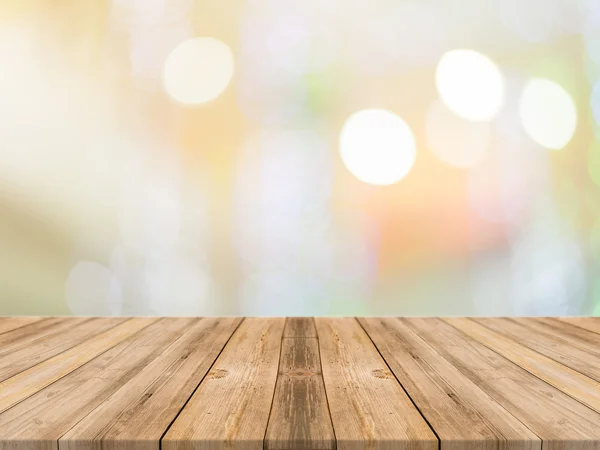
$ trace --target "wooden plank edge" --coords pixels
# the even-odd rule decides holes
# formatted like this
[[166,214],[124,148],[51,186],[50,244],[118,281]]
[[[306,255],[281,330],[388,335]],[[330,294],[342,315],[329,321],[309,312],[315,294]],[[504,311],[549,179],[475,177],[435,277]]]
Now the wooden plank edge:
[[430,429],[433,434],[437,440],[438,444],[438,450],[440,450],[442,441],[440,437],[432,425],[419,408],[416,403],[402,384],[377,346],[361,322],[359,317],[354,317],[354,318],[360,327],[369,339],[375,348],[387,367],[387,371],[392,375],[398,384],[402,389],[419,414]]
[[[242,317],[237,326],[233,330],[212,362],[206,373],[198,383],[196,387],[192,390],[190,394],[177,413],[173,418],[164,431],[158,440],[159,450],[163,450],[163,440],[176,421],[195,394],[202,384],[206,378],[211,372],[216,362],[219,358],[224,350],[227,346],[231,339],[246,319],[246,317]],[[208,448],[213,448],[209,446]]]

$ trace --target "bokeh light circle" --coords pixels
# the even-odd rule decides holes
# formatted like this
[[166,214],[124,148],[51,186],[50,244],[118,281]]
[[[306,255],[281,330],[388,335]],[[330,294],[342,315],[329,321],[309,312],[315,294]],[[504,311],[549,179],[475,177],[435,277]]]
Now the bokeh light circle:
[[519,114],[523,127],[530,138],[538,144],[548,149],[561,149],[571,140],[577,125],[577,112],[575,104],[569,93],[560,85],[552,81],[541,78],[533,78],[524,86],[519,102]]
[[462,118],[473,121],[488,121],[495,117],[503,105],[505,92],[504,81],[502,74],[495,63],[488,57],[478,52],[467,49],[457,49],[446,52],[441,58],[437,65],[435,77],[436,87],[441,98],[448,108]]
[[179,103],[191,105],[202,104],[212,100],[219,96],[227,87],[233,75],[234,67],[234,59],[231,49],[224,43],[214,38],[208,37],[197,37],[182,42],[172,50],[166,59],[163,71],[164,87],[169,96]]
[[364,182],[375,185],[388,185],[396,183],[407,175],[414,163],[416,156],[416,145],[414,136],[408,125],[397,115],[387,110],[381,109],[366,109],[354,113],[346,120],[340,135],[340,151],[343,162],[346,167],[355,177]]

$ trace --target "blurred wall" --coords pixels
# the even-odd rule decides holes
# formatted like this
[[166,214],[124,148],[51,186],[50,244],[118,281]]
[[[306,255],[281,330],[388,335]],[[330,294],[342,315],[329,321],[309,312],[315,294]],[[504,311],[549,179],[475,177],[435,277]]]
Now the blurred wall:
[[0,4],[0,314],[113,315],[556,315],[600,314],[600,4],[592,1],[440,0],[308,0],[238,0],[224,4],[215,0],[28,0]]

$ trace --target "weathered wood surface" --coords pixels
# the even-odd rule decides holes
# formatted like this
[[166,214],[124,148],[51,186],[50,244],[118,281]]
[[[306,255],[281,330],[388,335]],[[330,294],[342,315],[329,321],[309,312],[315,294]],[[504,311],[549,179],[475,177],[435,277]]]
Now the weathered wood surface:
[[312,318],[289,318],[286,323],[282,344],[277,381],[270,418],[265,439],[265,450],[330,450],[334,450],[336,441],[331,422],[322,373],[316,329]]
[[163,450],[184,449],[229,449],[262,450],[276,384],[283,331],[285,322],[284,318],[247,318],[240,326],[227,344],[208,375],[183,409],[162,440]]
[[93,319],[64,319],[56,326],[49,327],[42,332],[34,334],[30,337],[35,339],[24,341],[17,341],[0,347],[0,382],[9,378],[78,344],[83,340],[107,330],[125,321],[125,319],[117,318],[95,318]]
[[231,318],[112,318],[0,317],[0,450],[385,450],[418,449],[429,450],[600,450],[600,319],[590,318]]
[[438,440],[409,398],[389,370],[385,362],[366,334],[355,319],[345,319],[317,318],[316,323],[321,352],[323,373],[338,449],[343,450],[390,449],[426,449],[434,450],[438,448]]
[[0,334],[22,327],[29,324],[42,320],[42,317],[28,316],[22,317],[0,317]]
[[440,438],[443,450],[466,450],[490,447],[497,442],[499,449],[539,449],[542,441],[530,430],[507,411],[475,383],[465,376],[416,333],[398,320],[393,318],[365,318],[359,320],[375,343],[397,378]]

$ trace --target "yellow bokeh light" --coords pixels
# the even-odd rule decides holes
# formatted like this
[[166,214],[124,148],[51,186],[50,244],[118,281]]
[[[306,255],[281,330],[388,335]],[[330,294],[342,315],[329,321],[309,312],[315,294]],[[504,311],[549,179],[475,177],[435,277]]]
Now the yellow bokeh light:
[[577,112],[575,104],[569,93],[558,84],[544,78],[533,78],[524,86],[519,102],[519,114],[523,127],[530,138],[538,144],[549,149],[561,149],[571,140],[577,125]]
[[232,51],[225,43],[210,37],[197,37],[182,42],[172,50],[165,61],[163,73],[164,87],[169,96],[179,103],[191,105],[201,104],[212,100],[219,96],[227,87],[233,75],[234,63]]
[[414,163],[416,155],[416,145],[414,136],[408,125],[398,115],[383,109],[367,109],[356,112],[347,119],[340,134],[340,149],[341,157],[346,167],[355,177],[364,182],[375,185],[389,185],[397,182],[407,175]]
[[462,118],[473,121],[487,121],[495,117],[503,105],[505,90],[503,76],[494,62],[488,57],[475,51],[466,49],[457,49],[445,53],[440,60],[436,69],[436,87],[441,98],[448,108]]

